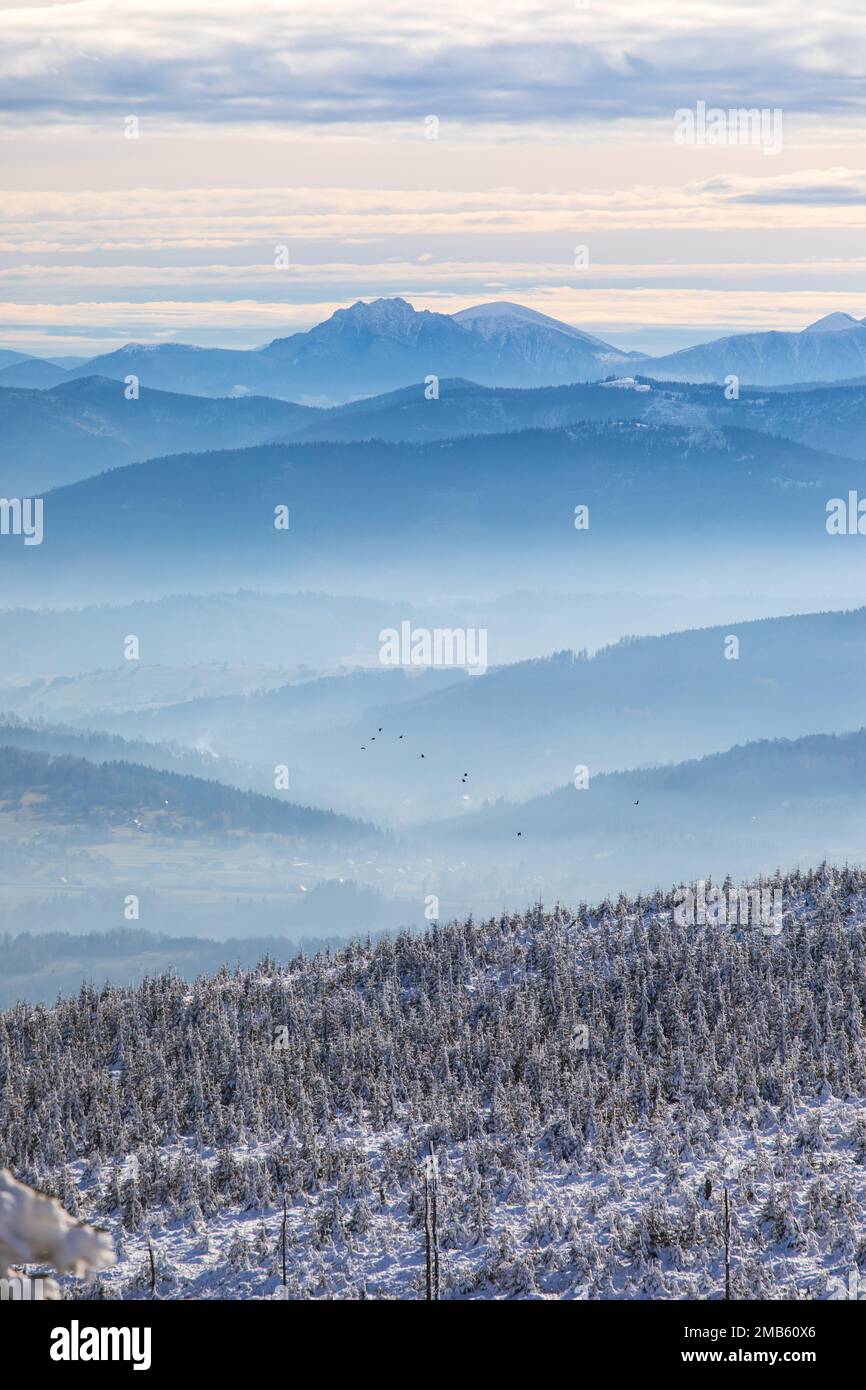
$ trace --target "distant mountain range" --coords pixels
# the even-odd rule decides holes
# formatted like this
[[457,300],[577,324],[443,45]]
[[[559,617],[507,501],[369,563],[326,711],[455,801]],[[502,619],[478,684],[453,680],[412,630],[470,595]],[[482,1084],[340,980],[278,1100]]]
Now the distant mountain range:
[[[694,758],[751,739],[804,736],[817,728],[838,733],[856,726],[862,717],[861,691],[866,680],[866,609],[760,620],[622,641],[588,658],[571,652],[499,667],[480,677],[436,669],[409,680],[399,671],[366,671],[236,698],[196,699],[151,713],[126,711],[99,722],[130,739],[168,740],[261,765],[281,746],[299,796],[315,804],[337,804],[365,817],[411,820],[437,819],[477,808],[487,799],[525,797],[563,784],[578,763],[598,772]],[[725,659],[726,639],[732,633],[740,643],[738,660]]]
[[[565,647],[597,649],[631,635],[663,632],[722,622],[735,612],[745,620],[824,607],[824,603],[732,592],[715,596],[515,590],[488,600],[432,600],[427,608],[395,598],[388,601],[306,592],[175,594],[156,601],[67,609],[0,609],[0,649],[3,653],[0,706],[22,718],[106,728],[105,719],[126,711],[155,721],[147,736],[187,738],[185,731],[166,735],[171,707],[181,711],[194,701],[312,683],[315,677],[348,676],[360,666],[387,677],[390,673],[378,666],[377,633],[408,619],[419,626],[484,627],[495,632],[497,664],[509,664]],[[120,638],[130,632],[139,636],[145,669],[126,660]],[[259,664],[266,653],[291,663],[276,667]],[[849,603],[858,602],[856,585]]]
[[[575,558],[574,505],[589,505],[593,520],[581,543],[584,561],[604,542],[625,548],[633,538],[670,536],[684,551],[723,536],[728,551],[766,533],[766,518],[826,550],[825,499],[847,494],[856,467],[848,460],[754,431],[612,420],[584,422],[565,429],[473,436],[424,444],[345,443],[291,444],[170,456],[98,475],[46,495],[44,543],[32,547],[11,536],[0,549],[0,572],[7,602],[87,601],[105,593],[105,566],[110,566],[113,598],[202,587],[203,576],[214,575],[221,585],[344,588],[347,575],[420,572],[418,568],[460,564],[476,573],[481,556],[510,576],[509,545],[521,548],[527,585],[561,557]],[[290,528],[274,529],[277,507],[289,508]]]
[[656,378],[695,382],[723,382],[729,375],[735,375],[745,384],[772,386],[823,381],[840,381],[862,375],[866,369],[866,320],[857,320],[845,313],[832,313],[799,332],[762,332],[734,335],[646,361],[644,369]]
[[[373,705],[361,721],[307,736],[296,747],[293,769],[298,788],[325,780],[339,769],[343,793],[341,804],[369,816],[376,805],[405,806],[405,818],[437,818],[481,805],[487,799],[522,797],[569,781],[576,765],[587,765],[593,773],[698,757],[750,739],[804,736],[817,728],[832,734],[858,726],[863,715],[859,692],[866,677],[866,609],[756,621],[624,641],[585,659],[569,652],[499,668],[396,707]],[[261,717],[257,732],[262,744],[277,728],[257,701]],[[725,641],[730,633],[739,638],[739,659],[725,660]],[[371,748],[367,736],[381,724],[386,735]],[[234,747],[230,736],[218,746],[228,754]],[[416,765],[408,774],[406,752]]]
[[83,759],[90,763],[117,762],[142,764],[150,768],[242,785],[241,778],[248,770],[227,760],[192,749],[142,741],[130,741],[111,733],[81,729],[65,724],[51,724],[40,721],[26,723],[12,716],[0,716],[0,747],[16,748],[45,754]]
[[[70,710],[79,694],[89,710],[147,705],[152,708],[178,700],[227,693],[226,682],[235,692],[284,685],[293,677],[310,679],[324,668],[349,666],[371,655],[362,634],[388,626],[415,612],[407,603],[314,593],[245,593],[176,594],[154,602],[138,602],[116,608],[105,604],[77,610],[0,609],[0,648],[3,652],[3,673],[0,677],[0,709],[16,707],[17,701],[63,701]],[[136,633],[150,676],[131,670],[118,639],[127,633]],[[136,699],[121,692],[124,680],[146,688]],[[183,667],[186,686],[172,697],[169,692]],[[98,699],[97,675],[104,677],[106,699]],[[280,667],[261,665],[263,655],[271,655]]]
[[40,389],[56,384],[67,377],[69,371],[83,364],[87,359],[82,357],[66,356],[48,359],[6,349],[0,349],[0,385],[4,386]]
[[[389,738],[400,710],[470,678],[458,668],[435,668],[414,672],[380,667],[308,681],[243,697],[194,699],[145,713],[128,710],[99,717],[100,728],[138,736],[146,729],[148,738],[165,744],[211,748],[220,762],[229,746],[234,750],[231,756],[261,766],[272,760],[272,749],[280,743],[296,758],[311,738],[338,739],[344,745],[344,730],[351,729],[353,755],[360,740],[353,736],[359,726],[371,733],[370,752],[377,742],[374,712],[386,708],[389,712]],[[339,780],[333,758],[323,757],[323,782],[333,786],[335,797],[339,798]],[[321,788],[315,799],[321,800]]]
[[266,398],[211,399],[143,387],[137,400],[126,400],[122,384],[103,376],[63,374],[61,383],[40,391],[4,388],[0,372],[0,465],[6,493],[37,492],[157,454],[253,445],[288,436],[319,413],[289,402]]
[[[250,663],[180,661],[174,666],[125,659],[116,627],[111,647],[103,646],[103,654],[110,662],[98,669],[81,669],[69,655],[70,642],[58,644],[58,655],[65,651],[68,665],[77,673],[40,675],[31,680],[14,678],[10,663],[8,683],[0,683],[0,711],[14,711],[18,718],[83,723],[92,715],[102,716],[117,710],[138,710],[148,715],[162,706],[193,699],[207,691],[212,695],[235,695],[287,685],[298,674],[288,667],[264,667]],[[77,614],[53,614],[42,611],[33,614],[37,637],[31,657],[38,656],[40,643],[44,658],[50,645],[50,634],[65,615],[70,618],[72,637],[83,630]],[[0,611],[0,629],[20,627],[27,620],[22,610]],[[220,609],[204,605],[199,610],[202,621],[217,615]],[[114,611],[126,614],[136,611],[134,605]],[[112,610],[105,610],[106,623],[110,625]],[[157,620],[151,617],[151,632]]]
[[69,374],[68,370],[62,366],[44,359],[32,358],[22,358],[0,369],[0,388],[39,390],[50,388],[67,380]]
[[571,782],[548,794],[515,804],[504,801],[439,825],[425,825],[407,835],[407,843],[432,855],[450,853],[468,857],[478,872],[494,864],[518,863],[526,876],[534,872],[547,895],[617,893],[623,883],[631,887],[680,883],[693,886],[711,872],[720,883],[726,872],[745,883],[762,873],[773,873],[782,860],[804,866],[831,859],[840,863],[863,863],[866,840],[866,729],[840,734],[810,734],[797,739],[771,738],[735,746],[719,753],[666,766],[595,775],[579,790]]
[[84,361],[66,358],[49,361],[6,350],[0,353],[0,388],[51,389],[70,379],[97,375],[120,381],[131,375],[145,388],[211,397],[262,395],[309,405],[331,405],[424,383],[430,377],[467,379],[480,385],[530,387],[600,380],[618,372],[638,370],[659,380],[720,383],[733,374],[745,385],[772,386],[846,380],[866,374],[866,321],[834,311],[798,332],[761,331],[728,336],[659,357],[625,350],[525,306],[504,301],[475,306],[452,315],[414,309],[404,298],[383,298],[342,309],[308,331],[295,333],[254,350],[206,348],[177,343],[143,345],[134,343]]
[[466,376],[487,385],[525,385],[598,379],[631,360],[633,356],[542,314],[511,304],[481,306],[457,316],[417,310],[401,298],[356,303],[306,332],[296,333],[253,351],[195,348],[180,344],[145,346],[131,344],[72,369],[71,377],[96,374],[122,380],[134,373],[143,386],[210,396],[258,393],[314,405],[341,402],[421,382],[431,375],[442,377]]
[[649,375],[638,374],[599,382],[526,389],[485,387],[459,378],[441,381],[439,400],[428,403],[418,385],[316,413],[298,425],[291,437],[298,441],[372,440],[419,442],[467,435],[553,429],[594,420],[640,420],[655,424],[705,429],[721,425],[781,436],[815,448],[858,459],[866,455],[866,382],[779,391],[745,387],[731,401],[714,385],[656,381]]
[[[732,828],[753,835],[759,814],[763,833],[771,816],[780,830],[793,825],[827,828],[820,820],[833,814],[835,834],[846,833],[845,821],[856,804],[859,827],[866,828],[866,729],[839,734],[810,734],[797,739],[775,738],[746,743],[718,753],[665,766],[602,774],[590,778],[588,786],[579,791],[571,784],[516,805],[503,802],[483,809],[476,815],[444,823],[438,829],[466,844],[501,838],[504,832],[522,830],[521,838],[540,837],[549,840],[604,838],[610,846],[612,836],[642,838],[650,828],[654,834],[684,837],[701,825],[703,830],[731,833]],[[641,824],[640,807],[650,827]]]
[[426,400],[421,384],[322,410],[266,397],[206,398],[142,387],[137,401],[126,401],[121,384],[104,377],[81,377],[43,391],[0,389],[0,464],[6,493],[30,495],[116,467],[165,455],[284,442],[427,442],[468,435],[554,429],[590,421],[640,420],[653,424],[707,430],[723,424],[779,436],[857,460],[866,454],[866,384],[772,390],[743,387],[737,399],[728,400],[715,385],[657,381],[639,375],[600,382],[535,388],[487,387],[459,378],[443,378],[437,401]]

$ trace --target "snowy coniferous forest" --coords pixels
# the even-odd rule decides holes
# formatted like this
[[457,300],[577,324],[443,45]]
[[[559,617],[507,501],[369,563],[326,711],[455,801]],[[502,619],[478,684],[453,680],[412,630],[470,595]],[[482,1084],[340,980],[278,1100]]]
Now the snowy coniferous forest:
[[52,1008],[21,1004],[0,1014],[0,1164],[113,1235],[119,1262],[95,1281],[60,1280],[69,1298],[425,1298],[424,1161],[431,1143],[438,1162],[437,1203],[441,1298],[720,1298],[724,1291],[724,1187],[731,1204],[731,1288],[733,1298],[829,1298],[866,1268],[866,929],[866,871],[824,867],[763,883],[783,893],[783,931],[675,923],[673,893],[478,921],[469,920],[282,964],[267,958],[253,971],[224,970],[189,983],[166,974],[132,989],[84,987]]

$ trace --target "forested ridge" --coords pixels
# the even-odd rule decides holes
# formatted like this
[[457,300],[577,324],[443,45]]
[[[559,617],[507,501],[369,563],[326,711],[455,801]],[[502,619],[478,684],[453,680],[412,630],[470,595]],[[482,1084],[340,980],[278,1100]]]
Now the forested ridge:
[[216,833],[235,830],[263,833],[369,838],[377,836],[373,827],[332,812],[304,806],[188,774],[162,770],[127,761],[92,762],[83,758],[0,745],[0,809],[18,809],[25,797],[28,813],[79,825],[92,819],[166,831],[185,829],[187,824]]
[[411,1297],[424,1270],[419,1167],[431,1141],[439,1161],[443,1296],[707,1297],[721,1288],[721,1182],[729,1184],[735,1211],[734,1283],[737,1297],[826,1297],[827,1277],[866,1261],[866,1036],[866,871],[824,867],[763,882],[783,891],[784,930],[673,923],[671,892],[570,910],[541,908],[483,923],[470,920],[281,963],[267,958],[254,971],[223,970],[189,984],[168,974],[131,989],[85,987],[51,1009],[21,1004],[0,1014],[0,1165],[59,1196],[71,1210],[115,1229],[123,1258],[102,1289],[135,1293],[146,1241],[158,1250],[161,1296],[267,1296],[280,1282],[282,1195],[289,1210],[288,1291],[291,1297]]

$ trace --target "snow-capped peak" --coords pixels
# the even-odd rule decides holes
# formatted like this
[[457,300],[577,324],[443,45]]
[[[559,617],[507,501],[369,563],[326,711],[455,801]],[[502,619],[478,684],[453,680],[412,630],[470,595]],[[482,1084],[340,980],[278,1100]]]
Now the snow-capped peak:
[[463,327],[486,338],[502,332],[532,328],[543,329],[600,349],[610,350],[609,344],[566,323],[526,306],[508,301],[495,301],[469,307],[452,315],[453,320]]
[[412,305],[400,297],[386,298],[382,297],[371,301],[357,301],[348,308],[335,311],[328,323],[339,322],[363,326],[375,332],[389,332],[413,322],[419,315]]
[[412,343],[424,327],[438,321],[445,325],[451,325],[447,316],[417,310],[402,297],[377,298],[368,302],[358,300],[347,308],[338,310],[328,319],[310,331],[313,336],[330,336],[335,333],[366,337],[370,336],[400,342]]
[[493,318],[500,320],[539,322],[554,327],[569,331],[569,326],[529,307],[508,301],[490,301],[456,312],[452,317],[459,321],[473,322],[485,318]]
[[346,309],[335,311],[339,314],[364,319],[371,323],[386,322],[413,317],[417,311],[404,299],[396,295],[395,297],[381,297],[371,301],[358,300]]
[[838,311],[829,314],[809,325],[802,331],[807,332],[838,332],[864,327],[864,321],[859,320],[846,312]]
[[483,333],[488,329],[533,325],[541,326],[561,333],[567,336],[584,339],[589,336],[571,326],[526,306],[507,301],[493,301],[464,309],[451,316],[462,325]]

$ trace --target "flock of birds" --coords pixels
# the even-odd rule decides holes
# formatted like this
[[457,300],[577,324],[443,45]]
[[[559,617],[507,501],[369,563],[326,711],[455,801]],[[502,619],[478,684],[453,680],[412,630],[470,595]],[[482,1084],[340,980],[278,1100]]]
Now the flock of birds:
[[[468,780],[469,774],[465,771],[461,779],[461,784],[465,784]],[[382,734],[384,729],[380,725],[377,729],[377,734]],[[370,738],[370,742],[376,741],[376,735],[372,735]],[[361,751],[366,751],[368,745],[361,745]],[[426,754],[422,751],[420,754],[420,759],[424,759]],[[402,733],[398,735],[398,741],[403,739],[404,735]]]
[[[383,734],[383,726],[377,726],[377,735],[370,736],[370,743],[376,741],[376,736]],[[461,785],[465,785],[468,781],[469,773],[464,771],[461,781]],[[361,751],[367,751],[367,745],[361,745]],[[420,759],[425,759],[425,752],[420,752]],[[517,838],[522,838],[522,831],[517,831]],[[403,739],[404,735],[402,733],[398,735],[398,741]],[[635,806],[639,805],[639,799],[634,802]]]

